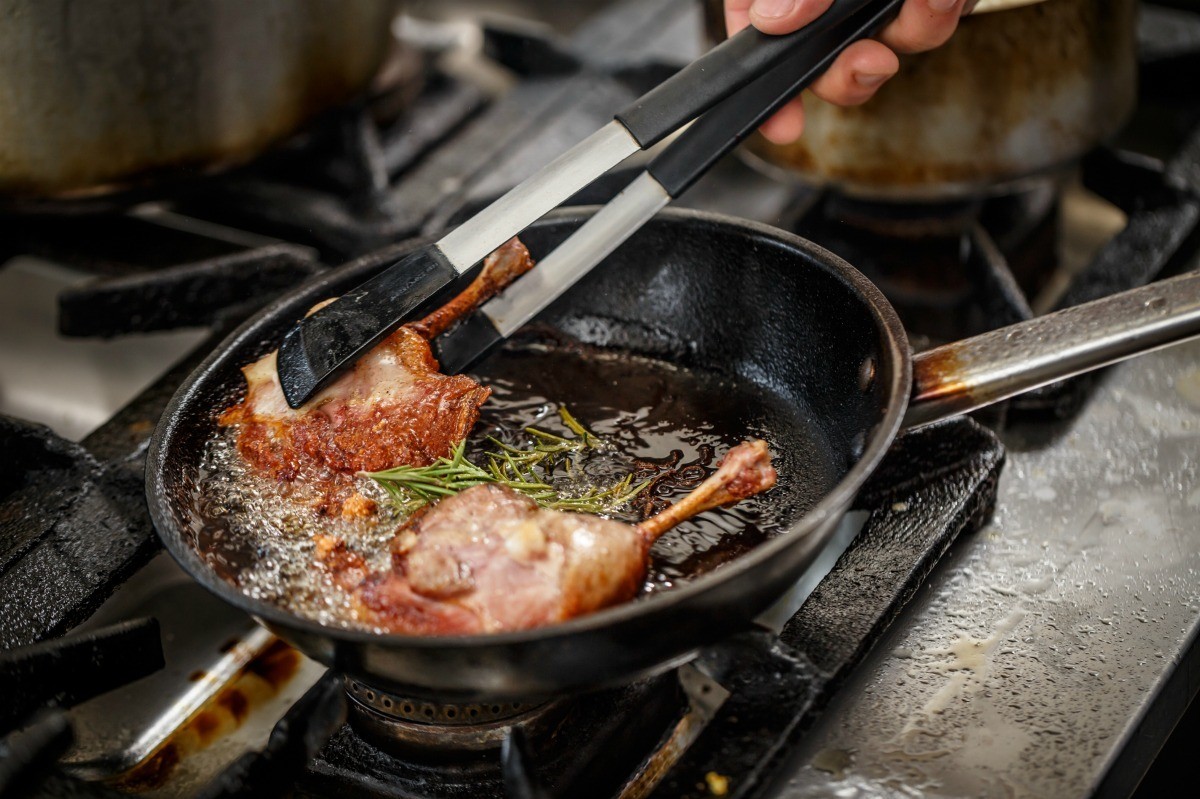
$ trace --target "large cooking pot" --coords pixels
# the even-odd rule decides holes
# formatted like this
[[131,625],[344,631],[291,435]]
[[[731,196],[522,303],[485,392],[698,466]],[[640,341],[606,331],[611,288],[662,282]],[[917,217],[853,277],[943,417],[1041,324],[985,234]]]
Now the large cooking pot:
[[378,69],[387,50],[397,0],[171,0],[0,0],[0,196],[33,197],[92,193],[170,169],[211,169],[245,160],[291,132],[305,120],[361,91]]
[[[1025,177],[1069,163],[1121,129],[1136,100],[1136,0],[983,0],[947,43],[935,51],[901,57],[901,69],[870,101],[858,107],[837,107],[805,93],[806,125],[804,136],[794,144],[776,145],[757,135],[747,147],[765,165],[787,171],[810,183],[835,185],[845,193],[868,199],[937,200],[989,194]],[[718,15],[722,0],[709,0],[709,36],[725,35]]]
[[[903,424],[925,424],[1109,361],[1200,333],[1200,274],[1158,284],[926,353],[912,363],[904,330],[879,290],[840,258],[796,236],[759,224],[691,211],[662,212],[537,319],[561,330],[589,331],[605,340],[637,341],[639,349],[760,387],[783,402],[770,442],[782,482],[768,497],[783,528],[777,536],[678,587],[550,627],[499,634],[435,637],[375,633],[321,625],[248,595],[219,573],[221,556],[198,544],[211,523],[194,500],[204,444],[215,434],[217,414],[245,387],[239,368],[277,346],[281,337],[315,302],[351,289],[423,243],[410,242],[334,270],[268,306],[233,334],[184,382],[168,406],[152,439],[147,460],[147,498],[156,529],[182,567],[215,594],[248,612],[307,654],[373,686],[408,696],[474,701],[523,700],[630,680],[687,659],[699,647],[750,627],[753,618],[784,593],[821,552],[844,512]],[[567,209],[550,214],[521,234],[535,258],[544,256],[589,217],[586,211]]]

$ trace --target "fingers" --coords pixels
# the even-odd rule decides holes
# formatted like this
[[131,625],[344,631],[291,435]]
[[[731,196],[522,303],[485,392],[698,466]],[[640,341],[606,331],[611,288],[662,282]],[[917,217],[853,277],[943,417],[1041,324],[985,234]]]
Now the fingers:
[[[826,11],[833,0],[726,0],[725,7],[727,32],[732,35],[752,23],[762,31],[773,34],[790,32],[807,24]],[[799,139],[803,131],[804,117],[802,102],[796,99],[781,109],[760,128],[761,133],[770,141],[781,144],[786,144]]]
[[725,0],[725,18],[727,34],[731,36],[750,24],[749,10],[752,0]]
[[777,144],[787,144],[797,140],[802,136],[804,125],[804,114],[801,99],[797,99],[782,108],[759,128],[764,137]]
[[[914,53],[933,49],[944,43],[955,30],[960,16],[975,5],[978,0],[906,0],[896,20],[885,29],[881,38],[884,43],[901,53]],[[725,11],[728,32],[732,35],[751,23],[767,34],[780,34],[792,32],[811,22],[827,10],[833,0],[725,0]]]
[[810,23],[826,11],[833,0],[754,0],[750,5],[748,12],[750,22],[758,29],[769,34],[780,34],[792,32]]
[[[840,105],[856,105],[867,101],[885,81],[897,72],[899,65],[896,53],[915,53],[933,49],[943,44],[953,33],[962,14],[978,0],[906,0],[896,20],[883,30],[879,41],[865,40],[854,43],[841,54],[827,72],[813,84],[812,90],[821,99]],[[750,24],[768,34],[788,33],[808,24],[827,10],[833,0],[725,0],[726,24],[731,35]],[[781,110],[762,127],[763,135],[777,143],[787,143],[800,137],[803,127],[803,109],[797,100]]]
[[821,99],[840,105],[856,105],[866,102],[886,80],[896,74],[899,68],[899,59],[891,49],[877,41],[861,40],[849,46],[835,61],[828,71],[814,82],[811,89]]
[[906,0],[896,20],[885,29],[880,37],[883,42],[899,53],[916,53],[934,49],[947,41],[955,30],[967,0]]
[[[830,70],[813,84],[812,91],[822,99],[842,105],[859,104],[869,99],[882,84],[899,69],[899,60],[890,49],[879,42],[864,40],[851,45],[839,57]],[[805,123],[801,101],[797,100],[784,107],[762,126],[761,131],[766,138],[778,144],[787,144],[800,138]]]

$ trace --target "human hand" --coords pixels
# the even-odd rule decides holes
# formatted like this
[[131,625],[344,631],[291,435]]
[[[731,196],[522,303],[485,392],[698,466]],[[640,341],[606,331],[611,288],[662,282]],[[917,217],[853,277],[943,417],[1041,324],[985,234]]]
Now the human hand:
[[[906,0],[897,18],[883,30],[877,40],[861,40],[852,44],[841,53],[827,72],[817,79],[810,88],[815,95],[828,102],[843,106],[860,104],[868,100],[884,82],[899,70],[898,53],[909,54],[933,49],[944,43],[956,29],[960,16],[971,9],[978,0]],[[730,36],[750,24],[767,34],[782,34],[794,31],[810,23],[828,9],[833,0],[725,0],[726,25]],[[801,100],[797,98],[779,111],[761,127],[761,131],[766,138],[778,144],[787,144],[799,138],[803,130],[804,116]]]

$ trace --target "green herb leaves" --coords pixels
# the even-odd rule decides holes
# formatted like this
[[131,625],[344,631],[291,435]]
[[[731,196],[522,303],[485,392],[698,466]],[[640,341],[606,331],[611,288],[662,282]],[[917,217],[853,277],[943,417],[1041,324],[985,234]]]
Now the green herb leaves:
[[578,471],[576,456],[588,450],[601,450],[608,445],[583,426],[563,407],[558,412],[564,424],[575,436],[568,438],[531,427],[524,429],[535,441],[529,448],[520,448],[489,438],[494,448],[481,455],[486,466],[475,464],[465,455],[465,441],[458,443],[449,457],[441,458],[427,467],[403,466],[378,472],[362,473],[386,488],[401,513],[411,514],[426,504],[481,484],[500,484],[520,492],[546,508],[600,514],[612,511],[634,498],[650,481],[632,485],[632,474],[605,488],[588,487],[575,491],[560,490],[550,483],[551,474],[562,468],[569,475]]

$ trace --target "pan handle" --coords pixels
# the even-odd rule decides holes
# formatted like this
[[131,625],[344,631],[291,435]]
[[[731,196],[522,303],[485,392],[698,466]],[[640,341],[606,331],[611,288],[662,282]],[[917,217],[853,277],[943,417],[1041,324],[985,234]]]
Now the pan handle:
[[1200,335],[1200,273],[1188,273],[926,351],[913,358],[913,385],[904,427],[917,427],[975,410],[1015,395],[1057,381]]

